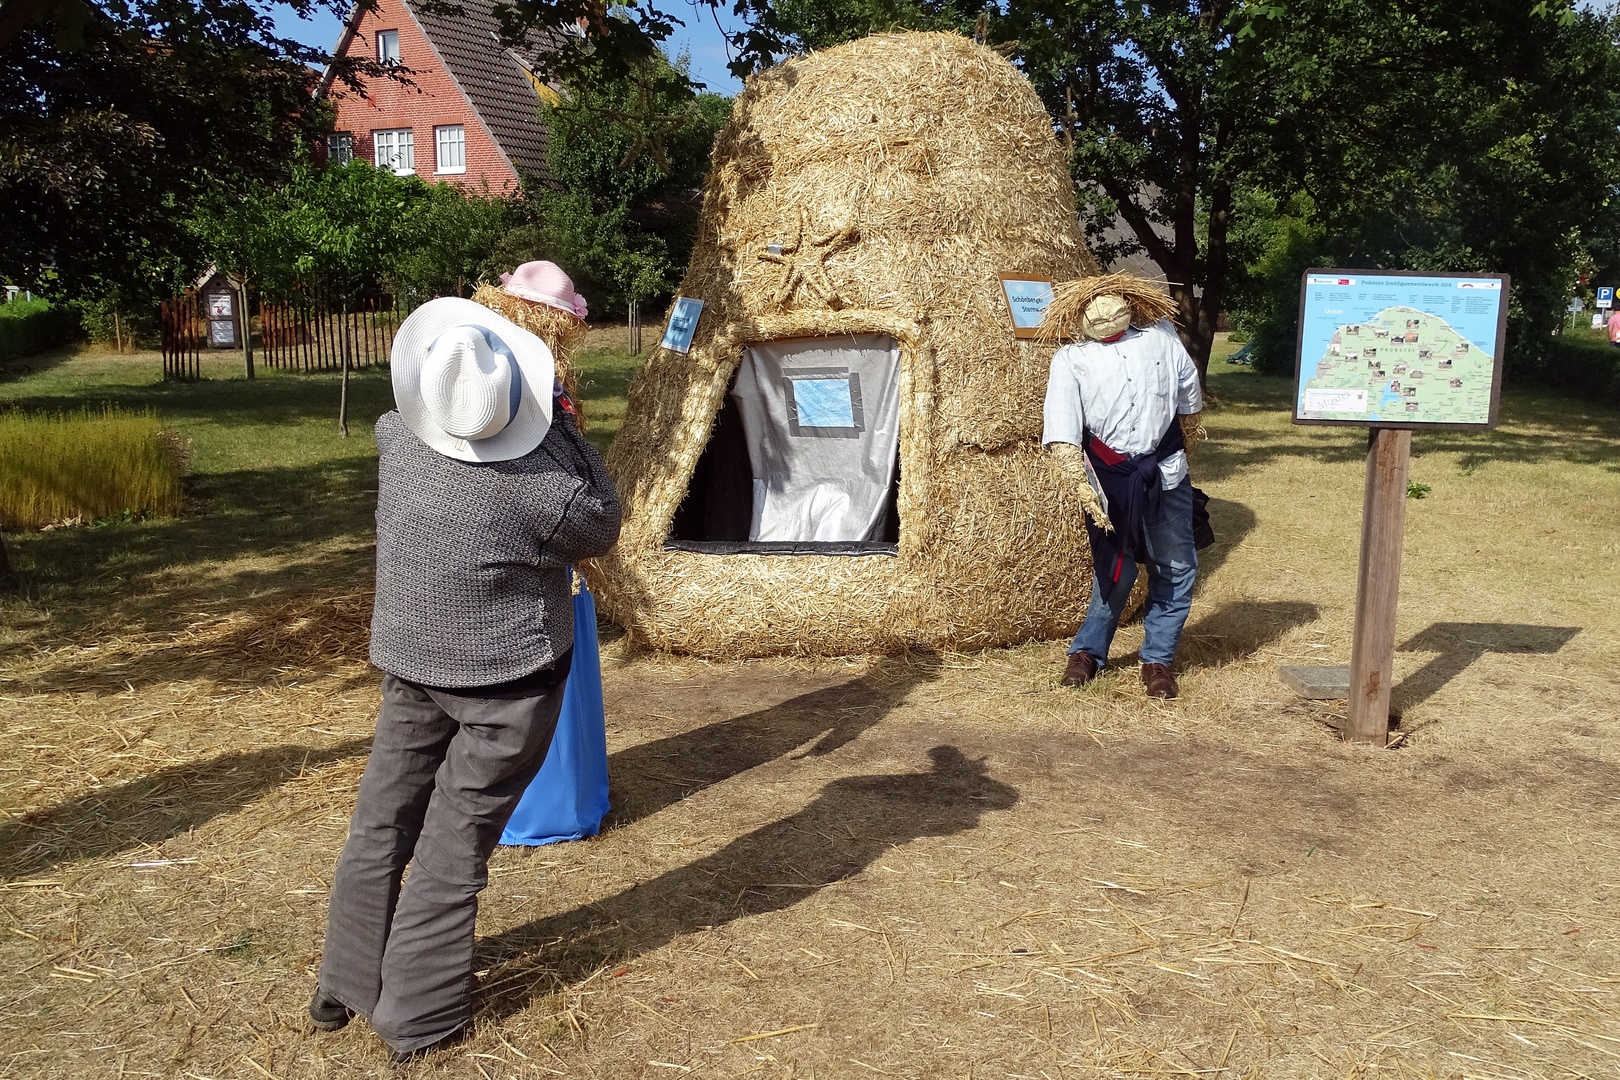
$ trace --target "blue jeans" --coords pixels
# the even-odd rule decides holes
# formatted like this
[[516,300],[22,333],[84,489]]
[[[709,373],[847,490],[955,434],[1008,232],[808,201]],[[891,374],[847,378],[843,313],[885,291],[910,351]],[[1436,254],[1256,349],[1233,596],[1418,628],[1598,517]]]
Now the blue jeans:
[[[1193,495],[1190,479],[1184,478],[1178,487],[1162,493],[1161,520],[1148,523],[1146,533],[1149,586],[1144,641],[1140,651],[1141,663],[1171,665],[1190,609],[1192,593],[1197,573],[1197,557],[1192,528]],[[1084,651],[1106,666],[1109,649],[1138,573],[1136,563],[1126,560],[1116,583],[1107,584],[1095,576],[1086,618],[1067,652]]]

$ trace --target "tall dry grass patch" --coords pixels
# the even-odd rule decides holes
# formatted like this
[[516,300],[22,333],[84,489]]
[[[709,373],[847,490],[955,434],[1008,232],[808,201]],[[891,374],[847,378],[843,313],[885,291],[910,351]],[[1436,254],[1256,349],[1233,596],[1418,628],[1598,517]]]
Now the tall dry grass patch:
[[0,527],[13,530],[37,528],[58,521],[77,519],[87,521],[123,513],[170,515],[178,512],[183,500],[180,453],[154,414],[109,408],[33,416],[16,410],[0,414]]

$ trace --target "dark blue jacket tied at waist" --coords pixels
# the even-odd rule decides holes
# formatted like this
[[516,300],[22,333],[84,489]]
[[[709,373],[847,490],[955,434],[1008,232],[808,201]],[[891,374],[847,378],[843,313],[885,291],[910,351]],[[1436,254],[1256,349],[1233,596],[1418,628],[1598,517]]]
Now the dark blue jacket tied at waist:
[[[1147,524],[1161,521],[1163,494],[1160,464],[1186,446],[1180,423],[1174,417],[1165,433],[1151,452],[1130,456],[1120,454],[1086,431],[1083,449],[1101,487],[1107,503],[1112,533],[1098,526],[1087,516],[1086,523],[1097,579],[1107,585],[1118,581],[1126,558],[1138,563],[1147,561]],[[1197,548],[1203,548],[1213,539],[1208,527],[1207,497],[1194,488],[1194,533]]]

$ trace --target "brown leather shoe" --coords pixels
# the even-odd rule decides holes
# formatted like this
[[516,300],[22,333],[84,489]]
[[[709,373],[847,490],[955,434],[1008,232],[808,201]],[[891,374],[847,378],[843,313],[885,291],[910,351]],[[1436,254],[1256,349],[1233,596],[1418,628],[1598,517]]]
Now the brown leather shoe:
[[1147,696],[1154,698],[1169,699],[1177,697],[1179,690],[1177,682],[1167,665],[1155,663],[1144,663],[1141,667],[1141,678],[1146,690]]
[[1069,686],[1084,686],[1095,678],[1099,668],[1097,660],[1083,650],[1069,654],[1061,684]]

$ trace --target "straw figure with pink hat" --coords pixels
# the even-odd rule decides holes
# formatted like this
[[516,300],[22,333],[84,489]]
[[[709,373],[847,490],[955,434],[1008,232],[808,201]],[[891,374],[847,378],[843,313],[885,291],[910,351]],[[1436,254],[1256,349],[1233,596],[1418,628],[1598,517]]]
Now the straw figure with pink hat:
[[576,377],[571,365],[571,353],[586,334],[587,301],[575,289],[570,276],[558,265],[549,261],[530,261],[500,276],[501,285],[483,284],[475,292],[472,299],[542,339],[550,349],[556,365],[556,375],[577,408],[578,398]]

